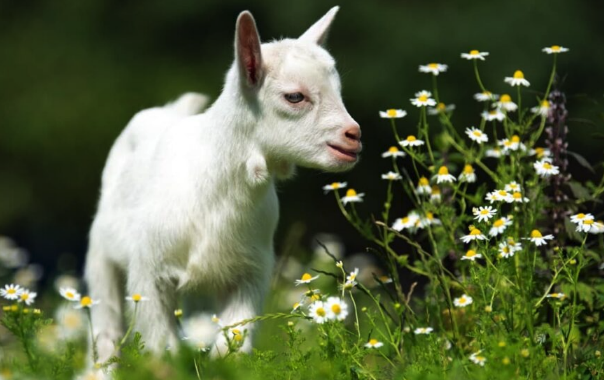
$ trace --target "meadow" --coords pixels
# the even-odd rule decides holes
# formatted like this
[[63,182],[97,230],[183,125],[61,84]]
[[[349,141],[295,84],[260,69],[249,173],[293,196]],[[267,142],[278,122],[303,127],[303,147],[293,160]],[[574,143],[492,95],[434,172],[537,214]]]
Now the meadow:
[[[557,63],[573,52],[556,44],[534,53],[552,57],[548,83],[531,83],[520,68],[497,83],[482,83],[481,66],[492,57],[478,50],[462,53],[455,67],[467,67],[468,80],[478,90],[472,99],[440,99],[438,79],[450,69],[446,63],[429,63],[418,67],[426,88],[409,94],[409,104],[375,111],[381,127],[391,130],[391,146],[381,153],[392,169],[375,175],[375,181],[387,181],[386,194],[366,194],[363,183],[331,182],[321,189],[342,215],[332,223],[349,223],[366,241],[367,253],[377,265],[357,265],[336,242],[318,241],[314,257],[305,261],[289,256],[280,257],[266,314],[227,326],[210,313],[189,313],[186,307],[174,311],[184,339],[179,347],[169,347],[160,359],[145,351],[145,338],[133,329],[139,303],[145,301],[145,294],[131,294],[123,301],[131,305],[129,330],[116,345],[116,355],[106,363],[96,361],[90,311],[99,301],[86,296],[77,277],[57,276],[54,288],[40,288],[20,269],[26,264],[10,241],[3,241],[2,335],[0,379],[376,379],[603,379],[602,340],[604,222],[599,219],[604,180],[596,175],[602,169],[569,150],[566,95],[558,89]],[[212,333],[222,331],[229,340],[230,351],[223,357],[210,359]],[[259,323],[260,332],[253,355],[237,352],[247,337],[246,326]],[[456,125],[455,107],[476,109],[475,125]],[[363,201],[369,197],[383,199],[382,210],[366,209]],[[578,170],[592,172],[590,181],[579,182],[572,174]]]

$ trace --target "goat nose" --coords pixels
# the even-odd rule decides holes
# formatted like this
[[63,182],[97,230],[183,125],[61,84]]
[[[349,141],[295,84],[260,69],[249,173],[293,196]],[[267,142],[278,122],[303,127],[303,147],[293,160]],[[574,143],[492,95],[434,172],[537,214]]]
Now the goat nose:
[[361,132],[360,128],[358,124],[354,124],[354,125],[349,126],[345,129],[344,134],[347,139],[357,142],[359,142],[361,137]]

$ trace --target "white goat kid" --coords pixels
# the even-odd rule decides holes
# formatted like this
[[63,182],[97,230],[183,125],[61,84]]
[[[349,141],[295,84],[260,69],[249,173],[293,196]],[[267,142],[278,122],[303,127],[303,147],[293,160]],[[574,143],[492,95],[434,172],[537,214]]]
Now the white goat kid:
[[[93,324],[97,334],[99,361],[105,360],[115,353],[115,343],[122,335],[122,305],[124,297],[120,279],[125,276],[128,294],[141,294],[149,299],[139,304],[136,330],[141,332],[147,346],[156,352],[177,344],[175,319],[176,291],[186,289],[203,289],[214,293],[221,305],[220,320],[227,325],[255,316],[260,312],[272,272],[274,259],[273,236],[278,221],[278,204],[274,180],[292,177],[294,164],[333,172],[351,169],[361,149],[359,126],[347,112],[340,96],[340,82],[334,60],[322,46],[338,8],[334,7],[299,38],[261,44],[253,17],[248,11],[240,14],[236,23],[235,61],[228,73],[222,94],[205,113],[196,115],[206,101],[202,95],[186,94],[172,104],[142,111],[135,115],[113,146],[103,173],[100,202],[91,230],[85,273],[91,297],[103,301],[92,309]],[[213,354],[218,356],[227,349],[223,334],[218,332]],[[250,325],[242,351],[251,351]]]

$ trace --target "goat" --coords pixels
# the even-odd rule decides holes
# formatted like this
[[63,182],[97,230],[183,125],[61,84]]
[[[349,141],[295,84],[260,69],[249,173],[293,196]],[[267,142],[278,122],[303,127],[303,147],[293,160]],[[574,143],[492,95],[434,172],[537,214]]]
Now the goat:
[[[91,228],[84,276],[92,299],[103,301],[91,309],[100,361],[108,359],[115,350],[114,343],[122,336],[123,278],[129,294],[141,294],[149,300],[139,303],[135,329],[141,333],[148,347],[155,353],[178,344],[175,310],[177,291],[189,289],[202,289],[214,292],[220,304],[219,318],[225,326],[259,314],[273,269],[274,256],[273,237],[280,212],[274,182],[292,177],[296,165],[334,172],[350,170],[357,161],[362,147],[360,127],[346,110],[341,97],[341,83],[332,57],[322,46],[339,7],[334,7],[300,37],[261,44],[253,16],[247,10],[241,13],[236,21],[235,60],[227,74],[223,91],[210,108],[198,115],[206,100],[203,95],[188,93],[166,106],[143,110],[135,115],[113,145],[104,168],[98,209]],[[218,356],[227,350],[226,338],[218,332],[212,354]],[[241,349],[245,352],[251,351],[251,326],[246,326],[248,335]]]

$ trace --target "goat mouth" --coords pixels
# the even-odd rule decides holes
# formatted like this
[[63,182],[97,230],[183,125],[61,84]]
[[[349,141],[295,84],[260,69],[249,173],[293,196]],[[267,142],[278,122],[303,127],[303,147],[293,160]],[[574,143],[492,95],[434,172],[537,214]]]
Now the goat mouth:
[[336,145],[330,144],[329,143],[327,144],[333,154],[339,159],[343,161],[350,162],[356,162],[358,158],[358,155],[359,149],[352,150],[350,149],[345,149]]

